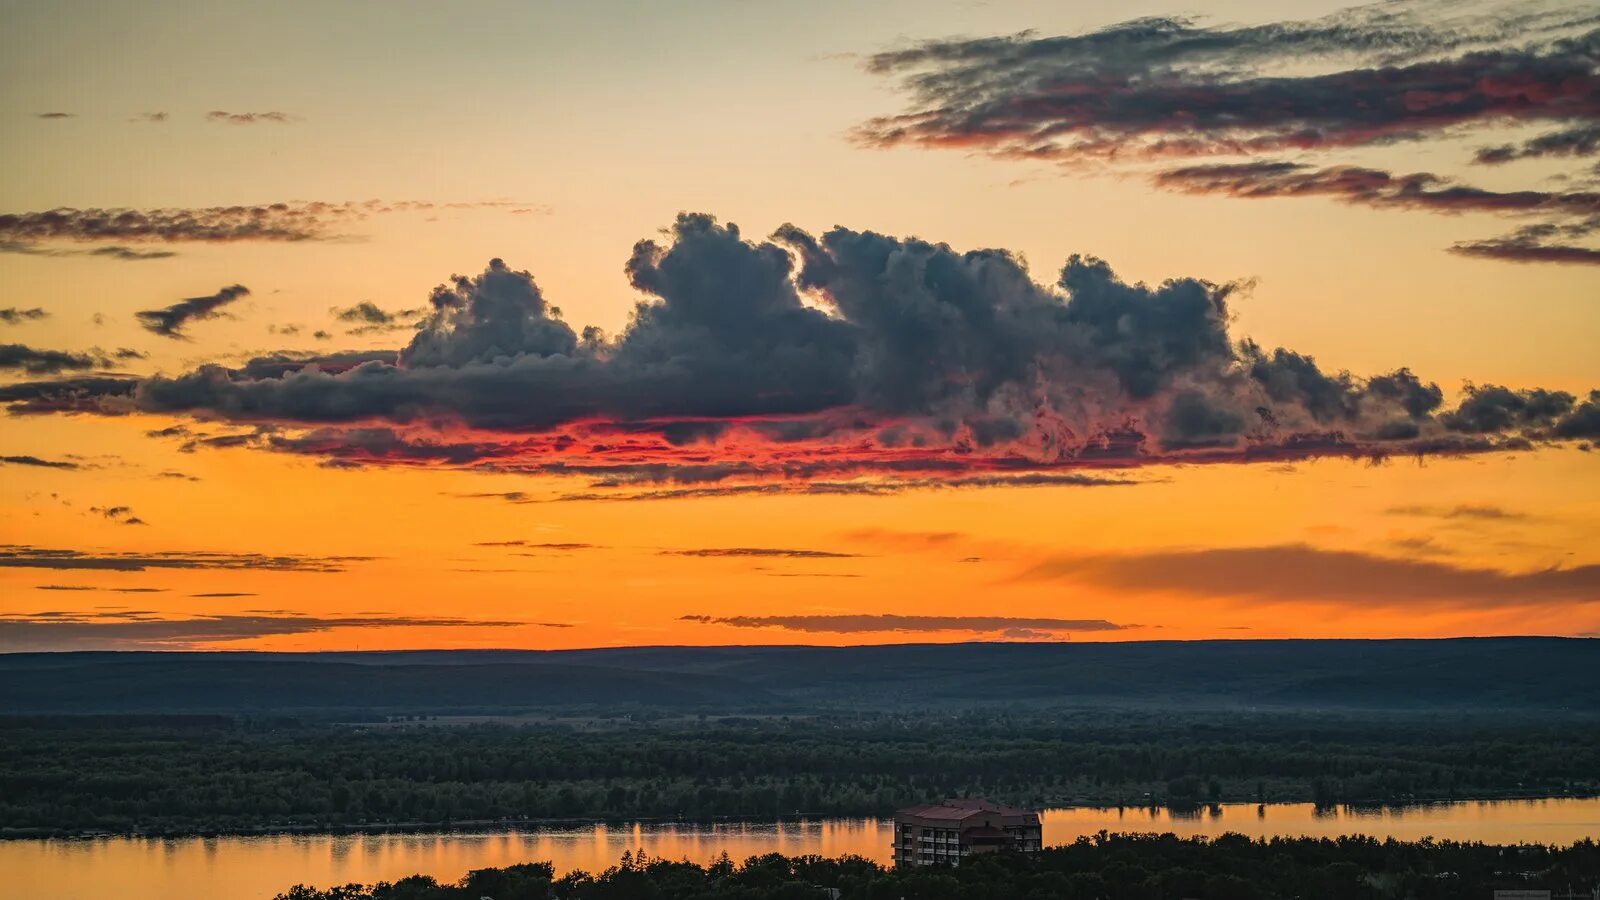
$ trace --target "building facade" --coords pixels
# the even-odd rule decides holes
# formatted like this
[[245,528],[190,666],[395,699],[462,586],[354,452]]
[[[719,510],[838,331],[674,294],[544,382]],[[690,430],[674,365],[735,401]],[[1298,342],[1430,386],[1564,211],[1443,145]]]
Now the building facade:
[[975,799],[951,799],[940,803],[911,807],[897,812],[894,821],[893,857],[897,867],[940,865],[960,866],[962,860],[977,854],[1005,851],[1036,852],[1042,847],[1042,830],[1039,816],[1034,812]]

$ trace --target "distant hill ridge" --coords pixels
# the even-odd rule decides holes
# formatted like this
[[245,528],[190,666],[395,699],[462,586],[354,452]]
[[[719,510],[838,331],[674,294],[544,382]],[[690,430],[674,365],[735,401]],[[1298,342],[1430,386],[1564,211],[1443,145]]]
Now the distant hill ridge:
[[909,644],[842,647],[795,646],[637,647],[560,651],[444,650],[301,653],[223,652],[86,652],[0,654],[0,713],[231,713],[379,711],[477,712],[619,708],[740,712],[787,711],[820,707],[875,709],[1024,705],[1231,708],[1459,709],[1600,711],[1600,640],[1508,637],[1416,640],[1270,640],[1048,644],[1038,643]]

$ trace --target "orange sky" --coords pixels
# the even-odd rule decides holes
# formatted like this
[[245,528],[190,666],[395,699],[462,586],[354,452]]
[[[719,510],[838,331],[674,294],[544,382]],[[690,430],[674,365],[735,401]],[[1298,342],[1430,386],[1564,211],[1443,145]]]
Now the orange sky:
[[[1600,267],[1469,258],[1443,250],[1526,223],[1483,210],[1452,215],[1315,198],[1246,200],[1158,191],[1139,169],[988,158],[979,152],[862,146],[850,129],[907,107],[906,90],[862,68],[861,56],[922,39],[1016,33],[1070,34],[1189,8],[1147,1],[1110,12],[1027,3],[825,5],[810,28],[763,4],[688,3],[637,10],[487,3],[452,9],[162,4],[135,18],[120,4],[8,7],[1,13],[0,150],[15,174],[0,183],[0,215],[66,207],[160,209],[309,201],[431,201],[432,207],[349,216],[310,241],[137,242],[171,257],[127,261],[87,253],[109,241],[49,240],[0,253],[0,307],[20,311],[0,342],[76,353],[138,351],[96,368],[173,377],[212,361],[232,366],[268,352],[398,349],[412,339],[411,325],[357,334],[333,312],[367,300],[386,310],[420,309],[450,273],[479,274],[492,256],[529,271],[568,324],[623,332],[641,293],[621,271],[635,241],[660,235],[681,210],[706,210],[757,243],[789,221],[816,236],[833,226],[1016,252],[1045,292],[1070,253],[1100,255],[1127,284],[1182,278],[1251,283],[1227,298],[1229,335],[1312,355],[1325,369],[1372,375],[1404,366],[1442,387],[1449,410],[1467,382],[1567,391],[1580,401],[1600,383]],[[1017,486],[910,484],[891,472],[844,473],[892,486],[880,493],[641,497],[674,481],[617,489],[582,476],[466,470],[467,465],[327,467],[325,455],[273,452],[260,446],[185,447],[195,435],[245,434],[261,422],[220,409],[162,412],[12,415],[0,420],[0,584],[0,651],[102,647],[313,649],[1061,639],[1084,640],[1600,633],[1600,455],[1584,440],[1539,440],[1502,452],[1209,463],[1169,455],[1127,468],[1062,468],[1106,483]],[[1468,165],[1474,147],[1539,135],[1526,123],[1491,123],[1411,145],[1358,147],[1309,162],[1433,172],[1495,191],[1581,189],[1573,161],[1538,159],[1503,169]],[[220,317],[191,320],[178,340],[142,327],[136,314],[239,283],[250,290]],[[1274,3],[1209,3],[1207,21],[1262,23],[1284,14]],[[669,461],[704,452],[721,461],[770,451],[732,440],[669,447]],[[241,125],[206,117],[209,111],[286,113]],[[12,370],[0,382],[27,383],[61,375]],[[1304,4],[1292,18],[1322,16],[1337,4]],[[1156,409],[1185,387],[1182,377],[1149,401]]]

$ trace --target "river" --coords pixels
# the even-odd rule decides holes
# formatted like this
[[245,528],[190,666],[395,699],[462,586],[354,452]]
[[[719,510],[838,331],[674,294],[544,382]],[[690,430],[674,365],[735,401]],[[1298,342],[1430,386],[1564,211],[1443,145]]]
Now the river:
[[[497,832],[352,835],[290,835],[163,839],[131,837],[0,841],[0,871],[13,900],[165,900],[181,896],[218,900],[267,900],[297,882],[319,885],[388,880],[419,872],[450,882],[471,869],[535,860],[552,860],[559,874],[576,868],[595,871],[614,865],[624,851],[643,849],[653,856],[707,862],[726,852],[736,860],[763,853],[839,855],[856,854],[885,862],[892,826],[888,819],[830,819],[782,823],[607,825]],[[1600,798],[1470,802],[1375,808],[1317,808],[1309,804],[1226,804],[1187,815],[1166,810],[1077,808],[1048,810],[1042,815],[1045,844],[1058,844],[1101,831],[1170,831],[1181,835],[1326,836],[1356,833],[1403,839],[1434,838],[1502,843],[1566,843],[1600,836]]]

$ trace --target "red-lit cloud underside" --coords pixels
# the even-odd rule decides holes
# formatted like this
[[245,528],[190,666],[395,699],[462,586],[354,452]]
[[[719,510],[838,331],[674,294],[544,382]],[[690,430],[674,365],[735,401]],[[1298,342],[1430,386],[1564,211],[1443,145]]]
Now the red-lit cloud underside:
[[[876,420],[861,410],[842,410],[819,416],[722,419],[663,419],[634,422],[584,420],[534,434],[511,434],[463,427],[407,426],[379,423],[306,429],[267,425],[248,432],[198,433],[182,427],[168,431],[188,449],[241,446],[316,457],[329,467],[403,466],[584,477],[600,493],[560,494],[546,499],[662,498],[743,493],[887,493],[905,489],[998,485],[1104,485],[1132,483],[1104,472],[1157,464],[1267,463],[1329,457],[1381,459],[1529,448],[1527,439],[1453,435],[1395,445],[1349,438],[1338,432],[1310,432],[1279,436],[1263,434],[1234,443],[1176,448],[1162,446],[1137,429],[1137,422],[1066,445],[1034,434],[1013,442],[981,447],[964,427],[947,434],[923,422]],[[812,432],[804,438],[774,440],[773,431]],[[515,501],[540,499],[515,493],[502,496]]]

